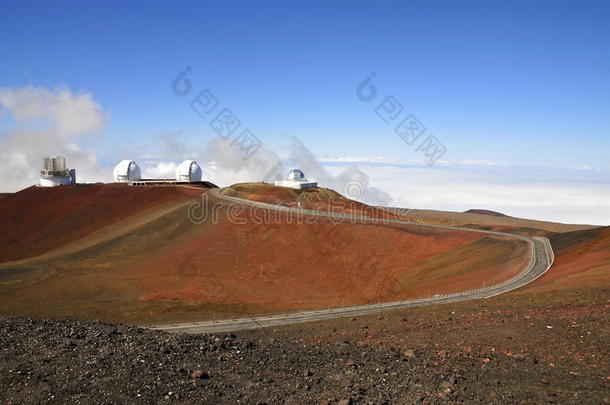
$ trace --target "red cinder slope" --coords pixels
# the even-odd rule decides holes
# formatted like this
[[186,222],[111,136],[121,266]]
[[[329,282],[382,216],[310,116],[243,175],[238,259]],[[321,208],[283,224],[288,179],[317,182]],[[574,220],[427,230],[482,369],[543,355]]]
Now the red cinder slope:
[[554,250],[555,260],[553,265],[547,273],[526,288],[530,290],[552,290],[561,289],[590,288],[603,286],[610,287],[610,227],[601,227],[592,229],[556,234],[549,237]]
[[[361,304],[453,292],[480,287],[482,280],[491,283],[509,278],[527,263],[527,244],[493,237],[478,233],[422,227],[417,225],[369,224],[347,221],[339,223],[324,217],[311,217],[301,221],[293,216],[268,216],[263,222],[248,209],[241,210],[213,196],[201,206],[201,222],[187,215],[192,212],[180,202],[147,211],[153,214],[166,212],[148,222],[93,245],[86,245],[86,241],[140,217],[138,211],[148,199],[175,198],[185,198],[179,188],[139,188],[101,187],[100,194],[109,193],[114,198],[99,202],[89,195],[63,200],[64,194],[85,192],[80,188],[50,190],[60,200],[54,204],[61,215],[42,204],[36,218],[25,218],[30,230],[13,237],[22,244],[47,247],[48,234],[92,231],[110,221],[95,222],[100,218],[133,212],[132,218],[72,243],[83,249],[52,257],[39,256],[23,264],[13,264],[0,271],[0,314],[100,319],[135,323],[228,317],[292,309]],[[62,211],[68,200],[77,202],[78,212]],[[52,226],[46,224],[44,213],[53,219]],[[40,233],[31,231],[37,226],[44,229]],[[45,190],[29,190],[45,196]]]
[[166,204],[192,198],[202,193],[203,189],[180,187],[130,187],[125,184],[97,184],[93,185],[79,185],[45,188],[33,186],[4,198],[0,199],[0,262],[3,262],[33,257],[81,238],[123,219]]
[[264,183],[239,183],[224,189],[222,195],[276,205],[320,211],[330,211],[336,213],[346,213],[377,218],[400,219],[407,212],[399,209],[385,210],[356,201],[347,198],[334,190],[320,187],[307,189],[295,189],[284,187],[280,187]]

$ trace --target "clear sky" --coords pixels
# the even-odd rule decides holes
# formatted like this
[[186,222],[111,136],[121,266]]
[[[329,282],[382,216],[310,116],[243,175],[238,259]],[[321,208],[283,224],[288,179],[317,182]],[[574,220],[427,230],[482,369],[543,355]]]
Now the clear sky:
[[372,107],[355,98],[355,87],[371,72],[375,72],[381,96],[392,94],[448,147],[447,160],[482,159],[514,164],[608,167],[609,149],[609,2],[489,2],[350,3],[190,3],[158,2],[0,3],[0,86],[18,87],[29,85],[52,87],[66,84],[70,89],[88,91],[112,115],[101,141],[107,154],[113,143],[127,137],[138,142],[163,131],[182,131],[190,140],[214,135],[170,89],[170,81],[187,66],[191,67],[194,88],[209,88],[269,147],[280,146],[283,135],[298,136],[318,155],[400,156],[412,153],[375,114]]
[[[413,113],[448,149],[442,159],[451,162],[476,161],[533,167],[589,168],[608,172],[610,156],[609,89],[610,9],[608,1],[499,1],[334,2],[186,2],[0,2],[0,89],[22,89],[28,86],[46,89],[66,88],[75,93],[88,93],[109,118],[101,130],[74,142],[95,152],[102,162],[109,165],[125,155],[126,150],[148,154],[160,134],[173,134],[187,145],[204,145],[217,135],[189,106],[189,100],[202,89],[210,89],[224,107],[230,108],[269,150],[284,153],[287,136],[299,138],[317,157],[328,157],[410,161],[419,157],[412,146],[407,145],[374,113],[378,101],[391,94],[404,106],[404,114]],[[373,71],[379,96],[372,104],[358,100],[355,88]],[[188,66],[194,91],[189,97],[177,97],[171,90],[171,81]],[[0,131],[13,130],[21,125],[0,109]]]

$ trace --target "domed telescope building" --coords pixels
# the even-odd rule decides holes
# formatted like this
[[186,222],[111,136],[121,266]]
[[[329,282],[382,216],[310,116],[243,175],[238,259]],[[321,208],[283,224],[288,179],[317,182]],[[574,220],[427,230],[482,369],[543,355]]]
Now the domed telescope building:
[[141,172],[139,167],[134,160],[121,160],[115,167],[113,171],[114,181],[120,183],[127,183],[133,181],[139,181],[141,178]]
[[197,182],[201,182],[202,178],[202,171],[199,165],[193,160],[184,160],[176,169],[175,174],[177,182],[186,182],[190,183]]
[[317,188],[317,182],[313,180],[308,180],[305,175],[300,169],[294,169],[289,172],[286,180],[279,180],[274,182],[276,186],[293,188],[298,189]]
[[165,178],[142,178],[140,169],[134,160],[122,160],[114,169],[114,180],[118,183],[126,183],[130,186],[172,186],[189,184],[198,185],[205,187],[216,187],[215,185],[206,181],[202,181],[202,170],[195,160],[185,160],[175,169],[175,179]]
[[50,156],[43,159],[43,169],[40,173],[40,187],[51,187],[74,184],[76,183],[76,178],[75,169],[68,169],[67,167],[65,158],[60,156]]

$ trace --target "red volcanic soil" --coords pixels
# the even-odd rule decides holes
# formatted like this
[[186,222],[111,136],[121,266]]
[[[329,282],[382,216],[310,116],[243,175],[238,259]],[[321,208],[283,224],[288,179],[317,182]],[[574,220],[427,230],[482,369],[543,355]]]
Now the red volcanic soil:
[[179,187],[130,187],[125,184],[96,184],[94,185],[77,185],[47,188],[33,186],[1,199],[0,200],[0,262],[16,260],[35,256],[79,239],[112,224],[150,209],[181,200],[193,198],[201,193],[203,189]]
[[543,276],[526,288],[536,290],[551,290],[599,287],[603,286],[610,287],[610,227],[602,227],[592,229],[552,235],[550,239],[555,255],[555,262],[551,269]]
[[[228,223],[218,224],[214,232],[196,234],[160,260],[154,259],[119,277],[128,278],[142,285],[143,290],[150,292],[142,299],[171,301],[241,303],[260,304],[284,309],[291,308],[348,305],[387,300],[396,293],[396,283],[399,278],[406,284],[416,282],[409,275],[409,268],[436,256],[479,240],[481,236],[473,233],[376,226],[356,224],[334,224],[321,220],[312,224],[281,223],[240,225]],[[411,295],[423,295],[428,294],[413,288]],[[416,273],[424,281],[428,281],[428,275]],[[190,277],[190,282],[185,283],[185,277]]]
[[378,302],[479,287],[482,279],[490,283],[511,277],[514,271],[522,268],[527,258],[520,243],[470,232],[435,229],[411,225],[333,223],[327,218],[316,218],[312,221],[299,221],[295,218],[275,217],[265,222],[255,221],[248,209],[235,214],[234,207],[214,205],[202,223],[194,224],[186,206],[177,208],[147,223],[98,244],[61,257],[40,259],[0,272],[0,290],[4,299],[0,302],[0,312],[19,315],[100,319],[132,323],[206,319],[299,308],[313,308]]
[[470,209],[466,211],[463,212],[465,213],[469,213],[485,215],[500,217],[508,217],[507,215],[494,211],[482,209]]
[[401,210],[384,210],[361,203],[347,198],[333,190],[325,188],[295,189],[284,187],[280,187],[264,183],[242,183],[233,185],[223,190],[222,194],[226,196],[236,197],[249,200],[288,207],[300,207],[304,209],[327,211],[331,211],[335,213],[347,213],[357,215],[367,216],[375,218],[391,218],[400,219]]

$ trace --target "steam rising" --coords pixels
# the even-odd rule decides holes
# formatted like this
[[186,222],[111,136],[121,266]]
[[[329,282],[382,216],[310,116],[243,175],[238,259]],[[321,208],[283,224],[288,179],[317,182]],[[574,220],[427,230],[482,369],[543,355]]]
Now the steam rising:
[[276,170],[281,170],[282,165],[278,154],[263,147],[259,148],[254,154],[245,160],[238,146],[232,145],[230,141],[219,138],[214,138],[207,146],[203,153],[203,161],[208,163],[207,167],[204,167],[204,176],[207,169],[212,181],[219,185],[224,186],[244,182],[273,181],[275,178],[268,178]]
[[290,144],[291,153],[285,165],[278,154],[262,147],[247,159],[243,158],[240,150],[228,141],[218,138],[212,140],[204,152],[203,161],[212,163],[206,168],[212,181],[219,185],[224,186],[240,182],[250,182],[263,181],[271,183],[276,180],[285,178],[288,170],[292,168],[298,168],[304,171],[307,177],[316,180],[319,186],[333,189],[346,196],[366,203],[378,205],[387,205],[393,200],[387,193],[380,189],[370,186],[368,175],[355,166],[349,167],[337,175],[330,174],[319,162],[308,148],[299,140],[291,137]]
[[[18,89],[8,88],[0,89],[0,119],[12,118],[17,125],[13,128],[0,132],[0,169],[4,174],[0,191],[15,191],[37,183],[42,160],[46,155],[60,155],[66,157],[69,168],[77,168],[77,182],[112,181],[112,167],[102,167],[95,152],[77,146],[76,139],[104,130],[108,117],[90,93],[75,93],[66,88],[49,89],[30,86]],[[202,149],[190,147],[182,142],[180,132],[165,131],[153,137],[148,152],[160,157],[161,161],[140,161],[144,177],[161,178],[172,178],[178,161],[187,158],[196,158],[203,166],[204,176],[221,186],[242,182],[273,181],[284,178],[290,168],[301,168],[309,178],[316,179],[320,186],[333,189],[351,198],[373,204],[383,205],[392,201],[389,195],[382,190],[369,186],[369,177],[356,166],[349,167],[338,175],[333,175],[323,168],[312,153],[296,138],[291,138],[289,159],[281,159],[277,153],[262,147],[246,160],[239,147],[224,139],[215,138]],[[139,156],[136,152],[132,158],[137,160]]]
[[309,149],[298,139],[292,137],[291,142],[291,157],[297,167],[304,171],[307,176],[311,178],[315,178],[320,186],[332,189],[352,199],[358,200],[371,205],[388,205],[392,200],[389,194],[378,188],[370,186],[368,175],[354,165],[349,167],[337,175],[332,175],[325,169],[321,165]]

